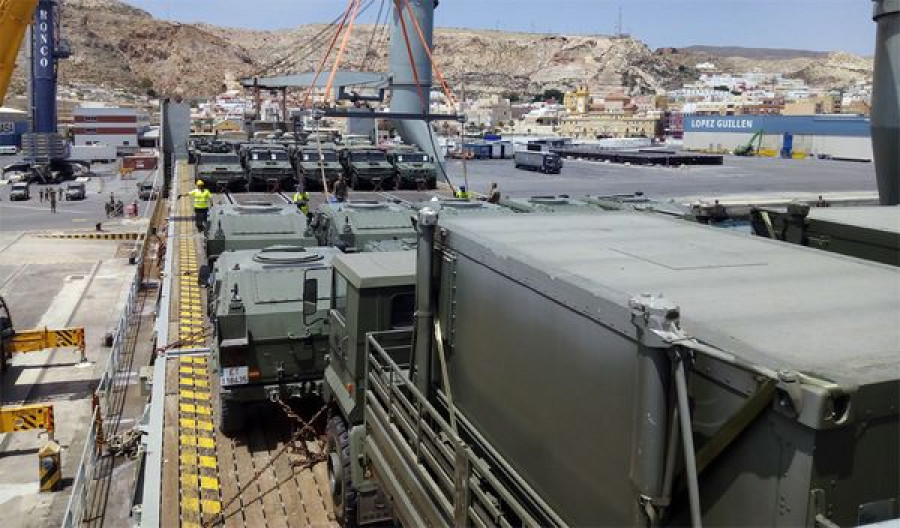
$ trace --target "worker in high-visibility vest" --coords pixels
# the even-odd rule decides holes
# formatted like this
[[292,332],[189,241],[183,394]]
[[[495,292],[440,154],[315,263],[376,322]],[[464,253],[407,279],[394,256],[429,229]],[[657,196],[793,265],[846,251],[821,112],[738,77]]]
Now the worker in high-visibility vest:
[[302,190],[298,187],[293,197],[293,202],[305,215],[309,215],[309,205],[310,197],[309,193]]
[[460,186],[458,190],[456,192],[456,196],[454,196],[458,199],[464,200],[468,200],[470,199],[470,195],[465,186]]
[[209,209],[211,201],[211,192],[205,188],[203,180],[197,180],[195,189],[191,190],[188,194],[193,200],[193,204],[195,216],[195,224],[200,232],[204,231],[207,223]]

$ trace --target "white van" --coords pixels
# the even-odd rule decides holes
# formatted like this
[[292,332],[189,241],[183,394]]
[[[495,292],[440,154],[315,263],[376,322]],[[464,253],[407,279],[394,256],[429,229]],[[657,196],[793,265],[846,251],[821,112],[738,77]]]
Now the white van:
[[16,146],[9,145],[11,146],[0,145],[0,155],[16,155],[18,154],[18,150]]

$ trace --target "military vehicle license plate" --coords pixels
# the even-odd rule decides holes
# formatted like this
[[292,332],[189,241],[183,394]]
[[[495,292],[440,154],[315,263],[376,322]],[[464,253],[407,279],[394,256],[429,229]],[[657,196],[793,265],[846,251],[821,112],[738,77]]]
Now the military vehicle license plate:
[[241,385],[249,383],[248,366],[242,366],[240,367],[227,367],[222,369],[221,380],[221,385],[225,386],[230,385]]

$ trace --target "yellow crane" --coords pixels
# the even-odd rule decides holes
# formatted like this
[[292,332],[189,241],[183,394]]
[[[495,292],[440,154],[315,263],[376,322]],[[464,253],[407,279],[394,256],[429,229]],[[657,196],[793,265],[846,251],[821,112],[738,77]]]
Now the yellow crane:
[[26,30],[32,19],[38,0],[0,0],[0,104],[4,100],[16,65],[16,59]]

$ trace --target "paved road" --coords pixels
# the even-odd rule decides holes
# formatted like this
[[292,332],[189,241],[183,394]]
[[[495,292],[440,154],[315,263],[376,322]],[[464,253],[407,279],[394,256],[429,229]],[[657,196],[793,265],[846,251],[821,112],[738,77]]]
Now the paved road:
[[[873,165],[869,163],[847,162],[823,160],[787,160],[767,158],[745,158],[725,156],[725,166],[672,168],[633,166],[585,161],[567,160],[561,175],[550,175],[515,169],[512,160],[471,161],[467,163],[468,177],[471,190],[485,193],[492,182],[498,182],[503,194],[513,196],[529,196],[539,194],[569,194],[573,195],[630,193],[640,191],[657,198],[721,198],[737,195],[756,195],[823,194],[855,192],[876,192],[876,184]],[[455,186],[463,182],[462,161],[450,160],[447,164],[447,171]]]
[[[97,167],[97,177],[92,177],[87,184],[87,197],[84,201],[58,202],[56,215],[51,213],[49,203],[39,201],[39,189],[64,187],[66,183],[56,186],[32,185],[30,201],[10,202],[9,197],[10,185],[0,186],[0,231],[60,230],[92,228],[96,222],[106,222],[104,203],[109,200],[110,193],[127,204],[137,199],[137,183],[152,175],[153,171],[138,171],[128,179],[121,179],[118,175],[101,167]],[[138,201],[140,214],[148,207],[148,202]]]

